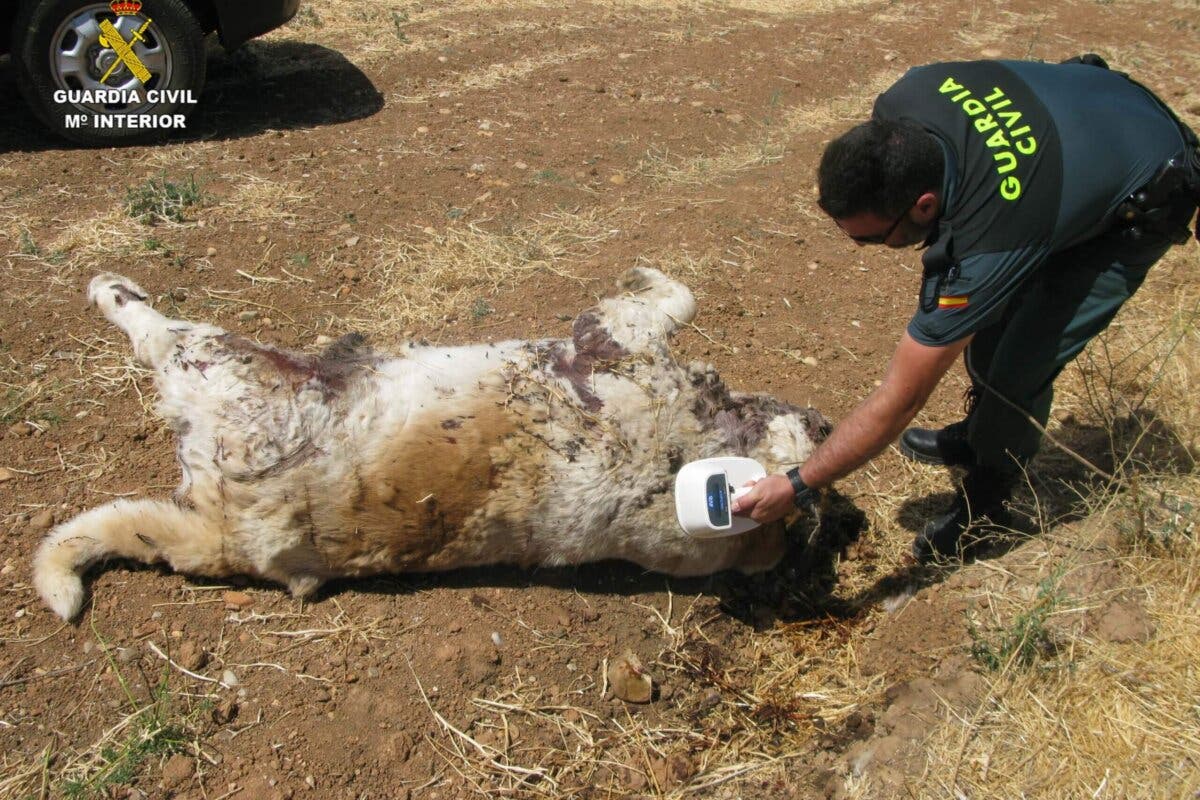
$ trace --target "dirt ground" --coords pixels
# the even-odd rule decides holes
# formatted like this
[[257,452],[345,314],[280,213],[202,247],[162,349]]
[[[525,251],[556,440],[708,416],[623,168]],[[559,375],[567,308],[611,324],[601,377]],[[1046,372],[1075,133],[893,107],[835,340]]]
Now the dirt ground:
[[[713,361],[730,386],[814,406],[836,421],[873,389],[916,302],[917,254],[856,248],[814,206],[813,172],[824,141],[868,113],[872,98],[910,66],[930,60],[1000,57],[1056,59],[1095,50],[1153,87],[1193,123],[1199,118],[1196,0],[891,4],[861,0],[798,2],[517,4],[335,2],[307,7],[291,25],[229,56],[213,49],[208,88],[186,134],[159,146],[86,151],[47,138],[20,103],[7,64],[0,66],[0,252],[4,271],[0,308],[0,575],[0,788],[8,797],[383,798],[679,796],[793,798],[846,796],[867,752],[888,771],[876,786],[939,797],[908,753],[929,732],[916,713],[940,698],[978,698],[984,680],[969,657],[962,588],[979,589],[981,568],[936,574],[913,569],[905,554],[914,529],[949,496],[949,479],[888,454],[842,485],[836,528],[765,577],[670,580],[617,563],[533,572],[505,567],[337,583],[303,607],[274,584],[212,582],[118,562],[93,572],[81,621],[64,625],[41,604],[30,584],[30,556],[49,526],[118,496],[167,494],[178,480],[170,435],[152,412],[153,385],[129,360],[129,344],[83,301],[83,287],[98,270],[123,272],[153,292],[166,314],[214,322],[271,343],[310,350],[350,330],[366,330],[382,350],[405,337],[448,343],[557,336],[629,266],[647,262],[685,280],[700,296],[701,316],[674,344],[679,358]],[[157,180],[194,179],[202,195],[177,222],[142,223],[125,212],[127,194]],[[633,706],[605,694],[607,664],[631,650],[659,683],[654,702]],[[920,419],[943,425],[958,414],[963,378],[952,373]],[[1145,636],[1145,614],[1132,599],[1104,618],[1114,638]],[[159,730],[138,740],[148,703],[161,715]]]

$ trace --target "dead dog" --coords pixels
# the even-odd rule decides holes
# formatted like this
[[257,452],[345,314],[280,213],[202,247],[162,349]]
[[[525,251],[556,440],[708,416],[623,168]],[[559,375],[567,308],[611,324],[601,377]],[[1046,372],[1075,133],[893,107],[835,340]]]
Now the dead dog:
[[410,571],[434,571],[497,563],[567,565],[617,557],[669,575],[688,576],[735,568],[748,573],[772,568],[785,551],[782,522],[739,537],[696,541],[677,528],[672,477],[689,460],[719,455],[750,455],[774,473],[804,461],[829,429],[819,413],[762,396],[730,393],[710,366],[677,364],[667,348],[670,334],[694,318],[697,303],[688,288],[653,269],[634,268],[621,277],[619,292],[575,319],[572,338],[453,347],[408,344],[398,356],[378,354],[350,335],[316,357],[262,345],[207,324],[168,319],[151,308],[146,291],[125,277],[104,273],[90,281],[88,299],[130,337],[137,360],[154,369],[161,413],[177,436],[182,479],[173,499],[120,500],[87,511],[50,531],[34,559],[34,582],[44,601],[65,620],[77,615],[85,598],[81,577],[90,565],[110,556],[168,563],[174,570],[213,577],[245,573],[285,584],[296,597],[308,596],[330,578]]

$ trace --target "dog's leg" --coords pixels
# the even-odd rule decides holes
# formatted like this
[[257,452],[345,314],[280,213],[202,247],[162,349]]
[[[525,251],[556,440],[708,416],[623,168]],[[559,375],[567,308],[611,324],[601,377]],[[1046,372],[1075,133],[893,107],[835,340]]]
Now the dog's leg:
[[161,500],[120,500],[90,510],[51,530],[33,559],[34,584],[44,601],[64,620],[69,620],[80,611],[84,595],[81,575],[93,564],[108,557],[126,557],[149,563],[165,559],[175,570],[218,577],[231,572],[225,553],[220,526],[198,513]]
[[614,358],[633,353],[659,353],[665,349],[667,339],[681,326],[690,323],[696,313],[696,301],[690,289],[652,268],[635,267],[623,274],[617,285],[622,294],[602,300],[599,305],[581,314],[575,321],[574,336],[576,351],[603,359]]
[[[127,278],[110,273],[102,273],[91,280],[88,290],[88,300],[99,307],[107,318],[129,336],[137,359],[146,366],[157,369],[163,366],[180,337],[195,330],[197,326],[189,322],[167,318],[153,309],[149,303],[149,295],[139,285]],[[220,332],[210,326],[203,326],[213,332]]]

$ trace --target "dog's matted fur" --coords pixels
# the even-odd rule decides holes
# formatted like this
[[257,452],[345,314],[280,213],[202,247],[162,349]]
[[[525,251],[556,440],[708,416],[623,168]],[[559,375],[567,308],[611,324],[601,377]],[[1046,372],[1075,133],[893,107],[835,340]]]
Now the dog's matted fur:
[[376,354],[351,335],[316,357],[267,347],[206,324],[168,319],[151,308],[147,293],[129,279],[107,273],[92,279],[87,296],[131,339],[137,359],[155,370],[161,413],[177,434],[182,480],[174,499],[120,500],[88,511],[50,531],[34,561],[34,581],[42,597],[63,619],[79,613],[84,594],[80,576],[92,564],[108,556],[167,562],[176,570],[213,577],[244,573],[285,583],[295,596],[308,596],[329,578],[406,571],[429,571],[495,563],[563,565],[617,557],[671,575],[695,575],[731,568],[753,573],[776,565],[784,550],[782,522],[736,537],[696,541],[679,530],[674,513],[673,476],[684,462],[716,455],[747,455],[775,471],[803,462],[829,427],[818,413],[761,396],[729,393],[710,366],[676,364],[668,350],[668,337],[697,310],[689,289],[654,270],[637,268],[622,276],[620,293],[577,317],[572,338],[456,347],[408,345],[400,356]]

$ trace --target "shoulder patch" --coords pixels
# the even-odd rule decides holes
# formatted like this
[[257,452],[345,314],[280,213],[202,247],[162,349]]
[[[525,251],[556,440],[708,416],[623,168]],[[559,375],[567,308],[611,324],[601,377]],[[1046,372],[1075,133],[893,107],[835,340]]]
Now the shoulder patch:
[[969,295],[955,295],[951,296],[940,296],[938,300],[938,309],[945,309],[966,308],[969,304]]

